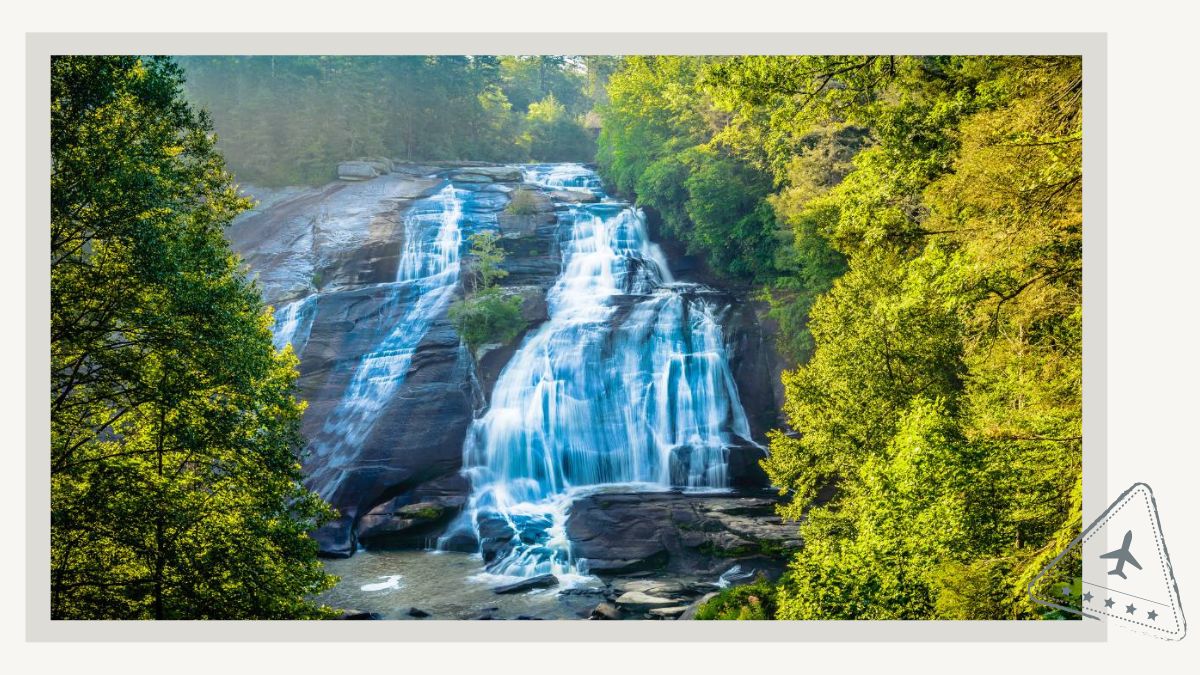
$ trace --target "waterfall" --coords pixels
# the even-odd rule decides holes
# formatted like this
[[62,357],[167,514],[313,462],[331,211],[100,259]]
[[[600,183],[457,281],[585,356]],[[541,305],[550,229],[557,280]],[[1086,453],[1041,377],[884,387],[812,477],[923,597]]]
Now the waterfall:
[[317,295],[313,294],[287,304],[276,315],[273,341],[276,349],[281,350],[288,344],[292,344],[295,353],[299,354],[307,341],[316,313]]
[[[332,455],[326,467],[336,468],[349,458],[370,432],[380,412],[403,382],[417,347],[435,319],[441,316],[451,300],[459,278],[464,202],[467,192],[448,184],[432,197],[418,201],[410,208],[404,224],[404,240],[395,283],[388,284],[389,297],[383,308],[399,312],[385,336],[372,351],[362,357],[347,388],[336,409],[325,424],[322,435],[333,442],[315,444],[318,456]],[[330,492],[337,483],[330,483]],[[380,312],[389,315],[395,312]]]
[[596,174],[580,165],[567,163],[568,164],[549,164],[526,166],[523,171],[525,182],[545,188],[590,191],[598,195],[602,195],[602,183]]
[[[468,527],[481,542],[499,530],[513,537],[489,564],[488,571],[505,577],[579,573],[586,566],[572,559],[564,524],[573,493],[612,484],[632,484],[648,489],[725,487],[728,446],[738,437],[750,439],[749,427],[728,364],[716,305],[705,298],[712,293],[697,285],[674,282],[659,248],[648,240],[643,213],[627,204],[605,203],[569,206],[559,217],[563,225],[562,272],[548,294],[549,319],[526,338],[497,379],[487,412],[474,422],[464,446],[464,470],[471,480],[472,494],[466,510],[443,540]],[[528,183],[559,188],[599,190],[595,174],[575,164],[527,168],[525,178]]]

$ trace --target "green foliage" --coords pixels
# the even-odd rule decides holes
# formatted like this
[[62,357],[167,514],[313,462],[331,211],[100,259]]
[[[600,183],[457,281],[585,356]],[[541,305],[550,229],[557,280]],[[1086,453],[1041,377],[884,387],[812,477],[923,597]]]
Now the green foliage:
[[469,237],[470,245],[469,254],[474,260],[472,279],[473,291],[483,291],[495,287],[497,281],[507,276],[508,272],[502,268],[506,255],[504,250],[500,245],[500,236],[494,232],[487,231],[474,234]]
[[504,212],[514,215],[531,215],[537,213],[537,201],[532,190],[522,188],[514,191],[508,204]]
[[[187,92],[190,102],[211,112],[221,148],[238,180],[269,186],[320,183],[333,179],[337,162],[369,155],[416,161],[471,159],[497,162],[546,161],[592,161],[596,143],[580,122],[596,101],[592,83],[604,79],[611,64],[604,61],[550,56],[446,56],[195,56],[179,58],[188,75]],[[553,114],[546,114],[546,100],[555,101]]]
[[[804,544],[777,592],[779,618],[1015,618],[1044,616],[1025,596],[1025,585],[1081,528],[1081,64],[1073,57],[750,56],[752,57],[628,57],[611,78],[597,158],[608,182],[657,212],[666,231],[706,257],[719,273],[758,282],[779,329],[779,351],[801,365],[783,375],[788,430],[771,433],[771,457],[763,463],[773,483],[792,496],[781,515],[800,520]],[[833,502],[815,504],[818,489],[837,486]],[[719,613],[735,617],[747,605],[728,603]]]
[[477,292],[452,304],[449,313],[450,319],[469,348],[476,349],[485,344],[494,343],[507,344],[516,338],[525,328],[526,322],[521,313],[522,297],[515,295],[505,295],[499,288],[489,288]]
[[475,262],[472,276],[472,291],[464,298],[454,301],[449,310],[449,318],[463,339],[472,350],[489,343],[507,344],[516,338],[528,324],[521,313],[522,299],[520,295],[506,295],[495,283],[508,274],[501,266],[505,258],[505,251],[499,244],[500,236],[493,232],[482,232],[470,236],[471,247],[469,251]]
[[698,608],[695,615],[695,620],[767,620],[776,618],[777,604],[775,599],[777,592],[775,587],[763,578],[752,584],[732,587],[724,590]]
[[254,286],[243,278],[222,229],[250,204],[238,195],[214,145],[209,122],[182,101],[182,72],[171,60],[130,57],[56,57],[52,60],[51,181],[51,615],[56,618],[105,619],[267,619],[321,617],[328,613],[305,598],[331,586],[308,531],[333,515],[327,505],[301,485],[299,428],[303,404],[293,396],[297,360],[290,350],[274,352],[271,339],[272,318]]
[[550,162],[581,161],[594,155],[594,141],[580,121],[568,114],[567,109],[551,94],[540,101],[531,103],[525,119],[530,157],[535,161]]

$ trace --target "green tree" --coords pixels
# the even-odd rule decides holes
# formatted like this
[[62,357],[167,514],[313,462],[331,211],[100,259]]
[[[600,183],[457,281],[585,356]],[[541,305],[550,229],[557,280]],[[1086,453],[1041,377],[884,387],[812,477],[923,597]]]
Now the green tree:
[[[1025,596],[1026,583],[1080,530],[1082,66],[1075,57],[850,56],[628,57],[611,77],[597,158],[607,182],[657,214],[665,231],[705,256],[716,272],[757,284],[779,326],[779,347],[798,367],[783,374],[788,428],[772,432],[768,474],[791,498],[780,513],[801,523],[804,543],[770,603],[758,591],[726,594],[708,614],[720,618],[1016,618],[1044,616]],[[832,501],[816,500],[833,487]]]
[[330,508],[301,485],[299,424],[303,406],[293,395],[297,361],[290,351],[274,352],[271,342],[271,316],[223,238],[223,227],[250,204],[238,195],[215,147],[210,122],[183,102],[181,69],[169,59],[126,57],[56,57],[52,60],[51,141],[51,615],[56,618],[116,619],[295,618],[325,615],[305,597],[331,586],[307,531],[330,516]]
[[[602,96],[595,89],[605,76],[605,61],[594,61],[595,73],[576,58],[559,56],[515,57],[441,55],[437,56],[191,56],[178,59],[188,73],[187,94],[191,103],[212,113],[222,152],[239,180],[261,185],[320,184],[334,179],[337,162],[369,155],[411,161],[470,160],[521,162],[532,160],[591,161],[595,151],[594,139],[579,121]],[[562,108],[549,118],[540,110],[549,96]]]
[[580,121],[569,114],[566,107],[551,93],[541,100],[530,104],[526,118],[526,124],[530,157],[536,161],[554,162],[569,161],[586,161],[594,155],[594,142]]
[[522,298],[518,295],[506,295],[497,285],[497,281],[508,274],[501,266],[505,258],[505,252],[499,244],[500,237],[494,232],[481,232],[470,236],[470,254],[474,260],[473,272],[470,276],[472,289],[465,297],[454,301],[449,310],[449,318],[462,338],[470,348],[476,349],[487,343],[510,343],[525,329],[527,323],[521,313]]

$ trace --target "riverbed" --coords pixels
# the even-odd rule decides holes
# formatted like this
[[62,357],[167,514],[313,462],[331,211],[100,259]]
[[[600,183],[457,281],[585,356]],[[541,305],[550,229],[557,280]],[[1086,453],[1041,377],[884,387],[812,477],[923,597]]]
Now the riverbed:
[[369,612],[382,619],[417,619],[409,613],[414,608],[431,616],[424,619],[585,619],[602,599],[604,585],[600,580],[589,577],[571,578],[558,587],[501,595],[491,589],[507,579],[485,573],[482,558],[477,554],[404,550],[392,551],[359,551],[352,558],[325,560],[327,572],[341,577],[337,585],[315,599],[332,607]]

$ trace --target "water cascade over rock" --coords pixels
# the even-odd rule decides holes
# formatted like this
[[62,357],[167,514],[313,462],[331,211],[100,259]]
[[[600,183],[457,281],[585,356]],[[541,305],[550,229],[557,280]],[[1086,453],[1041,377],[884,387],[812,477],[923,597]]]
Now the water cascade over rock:
[[[581,493],[618,485],[624,489],[721,488],[728,486],[727,459],[730,446],[749,443],[751,433],[726,354],[716,293],[700,285],[673,281],[661,251],[647,237],[644,214],[627,204],[608,201],[594,204],[568,204],[560,216],[562,272],[548,294],[549,320],[528,336],[499,375],[486,412],[472,425],[464,447],[464,469],[473,487],[467,510],[441,543],[449,547],[469,533],[478,542],[490,572],[507,578],[586,572],[586,561],[573,559],[565,525],[572,498]],[[600,192],[595,174],[575,164],[529,168],[525,181],[542,187]]]
[[[317,460],[323,460],[320,472],[337,472],[353,457],[372,428],[380,412],[404,380],[418,345],[435,319],[443,315],[452,297],[459,278],[464,198],[470,194],[449,184],[432,197],[418,202],[411,207],[405,219],[404,243],[395,282],[390,284],[381,314],[391,315],[390,326],[383,326],[383,338],[374,349],[362,357],[344,394],[313,444]],[[322,480],[315,471],[323,498],[328,498],[339,485],[339,477]]]
[[[481,554],[497,583],[513,583],[543,574],[626,569],[666,560],[670,569],[706,573],[744,557],[746,538],[788,542],[793,532],[762,529],[771,509],[754,506],[753,527],[734,514],[750,507],[736,499],[763,499],[759,441],[776,420],[770,340],[753,304],[735,289],[678,281],[649,237],[643,213],[606,196],[595,173],[577,164],[424,166],[397,163],[391,173],[360,181],[340,181],[312,188],[250,189],[261,205],[234,223],[228,234],[276,311],[275,345],[290,346],[301,359],[297,394],[309,404],[303,419],[305,483],[336,507],[339,517],[314,533],[324,556],[348,557],[358,550],[438,547]],[[520,297],[528,330],[514,343],[468,350],[446,316],[451,302],[464,292],[466,238],[484,230],[499,233],[506,255],[501,293]],[[637,538],[662,544],[630,546],[611,522],[636,523]],[[533,212],[505,211],[515,190],[524,190]],[[705,280],[679,258],[677,276]],[[728,513],[712,499],[735,499]],[[676,515],[693,524],[675,533]],[[732,496],[711,494],[726,487],[742,491]]]

